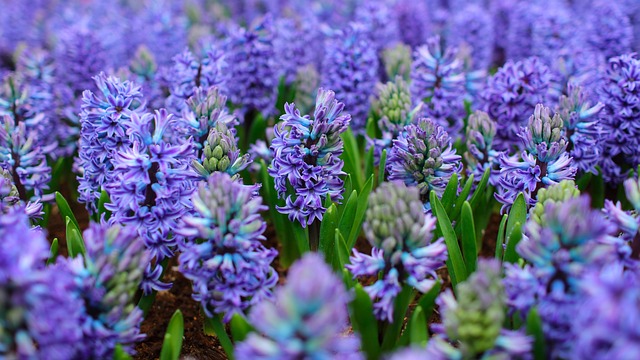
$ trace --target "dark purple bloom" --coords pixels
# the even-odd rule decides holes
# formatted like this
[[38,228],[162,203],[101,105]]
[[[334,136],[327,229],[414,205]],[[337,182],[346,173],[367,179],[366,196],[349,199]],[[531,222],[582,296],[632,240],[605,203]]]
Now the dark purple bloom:
[[432,26],[428,6],[425,2],[409,0],[398,0],[395,6],[394,11],[402,42],[415,49],[426,42],[427,34],[431,34]]
[[111,182],[114,176],[113,156],[131,143],[127,133],[127,122],[131,117],[133,113],[140,114],[145,110],[140,87],[129,81],[121,81],[114,77],[109,77],[103,73],[94,77],[97,86],[101,93],[97,95],[90,90],[83,92],[83,103],[81,115],[81,137],[79,143],[79,150],[77,165],[81,170],[81,174],[78,178],[79,184],[79,201],[84,202],[91,212],[95,212],[102,188],[105,184]]
[[371,0],[359,4],[356,9],[355,13],[354,20],[362,24],[369,29],[368,31],[372,40],[372,46],[374,46],[378,54],[385,48],[397,42],[400,38],[398,23],[394,20],[393,2],[385,0]]
[[604,82],[599,90],[600,101],[605,105],[602,111],[600,123],[602,127],[600,141],[603,147],[600,164],[604,178],[608,182],[621,183],[625,178],[628,167],[634,167],[640,164],[640,59],[635,52],[610,59]]
[[305,65],[318,65],[323,53],[323,49],[309,47],[309,44],[320,42],[322,41],[321,34],[314,24],[300,19],[279,18],[275,23],[275,35],[273,39],[274,54],[277,65],[276,69],[279,77],[284,79],[285,84],[290,85],[295,81],[298,70]]
[[460,132],[465,114],[464,101],[466,80],[462,61],[456,58],[457,48],[443,47],[439,36],[435,36],[428,39],[426,44],[415,50],[411,74],[411,92],[415,103],[424,102],[423,112],[424,116],[432,118],[439,125],[444,127],[450,135],[456,138],[461,136]]
[[195,213],[186,217],[178,232],[188,239],[181,247],[180,269],[193,283],[193,298],[201,303],[207,316],[212,317],[216,314],[224,314],[225,321],[229,321],[234,313],[242,314],[250,307],[272,297],[271,291],[279,278],[271,263],[277,254],[277,250],[265,248],[262,242],[266,238],[262,235],[267,226],[259,213],[267,209],[258,195],[254,197],[252,188],[239,183],[224,173],[213,173],[206,183],[202,183],[192,199]]
[[364,356],[359,352],[360,338],[343,335],[348,319],[347,304],[351,298],[345,289],[342,281],[317,254],[308,254],[291,266],[286,284],[276,290],[274,300],[261,302],[254,307],[249,316],[249,321],[259,333],[250,333],[247,338],[236,346],[235,354],[238,359],[285,359],[304,358],[362,360]]
[[[343,143],[340,134],[346,130],[351,119],[349,114],[343,114],[344,104],[336,100],[334,92],[330,90],[319,89],[313,119],[308,115],[302,116],[293,103],[285,105],[285,114],[281,116],[281,121],[275,128],[275,137],[270,147],[274,157],[268,172],[275,179],[275,188],[280,198],[286,198],[285,207],[278,207],[278,211],[287,215],[291,221],[297,220],[304,227],[313,223],[316,219],[321,220],[325,211],[324,200],[328,197],[334,202],[342,199],[343,183],[341,179],[343,162],[339,157],[343,150]],[[287,194],[288,186],[293,190],[294,194]]]
[[481,5],[470,3],[460,9],[456,9],[451,18],[449,26],[450,28],[447,37],[447,42],[452,46],[460,48],[469,48],[471,55],[471,61],[470,68],[475,69],[487,69],[491,63],[493,58],[494,42],[494,36],[493,19],[488,11],[484,9]]
[[549,68],[536,58],[529,58],[516,62],[508,61],[494,76],[489,79],[486,89],[480,94],[482,99],[482,108],[490,117],[496,121],[497,129],[494,145],[497,150],[507,150],[517,143],[517,134],[522,126],[526,125],[526,121],[533,111],[536,104],[545,102],[549,88],[550,80]]
[[461,158],[452,147],[451,139],[445,130],[431,119],[421,118],[415,123],[405,126],[404,131],[397,139],[393,140],[393,145],[387,163],[387,170],[391,181],[398,180],[403,182],[407,185],[418,187],[420,199],[425,203],[429,200],[429,191],[435,191],[438,196],[442,196],[443,192],[451,177],[455,173],[460,173],[462,169]]
[[628,12],[626,11],[625,7],[618,2],[614,2],[602,0],[594,0],[586,12],[585,22],[588,36],[585,36],[587,44],[604,55],[607,59],[627,53],[632,51],[633,31]]
[[394,300],[404,284],[415,288],[422,293],[427,293],[436,282],[437,277],[436,270],[444,265],[447,258],[447,250],[442,238],[433,240],[436,219],[424,213],[418,190],[400,183],[385,182],[374,192],[370,195],[364,230],[366,236],[373,248],[371,256],[363,254],[354,249],[351,264],[346,266],[355,277],[366,276],[379,276],[375,283],[364,288],[374,301],[374,313],[378,319],[393,322]]
[[369,110],[369,98],[377,81],[378,67],[378,59],[371,35],[368,28],[360,23],[349,23],[345,28],[332,34],[325,44],[325,55],[322,65],[322,87],[334,90],[337,97],[341,98],[351,113],[352,125],[352,130],[359,135],[364,133]]

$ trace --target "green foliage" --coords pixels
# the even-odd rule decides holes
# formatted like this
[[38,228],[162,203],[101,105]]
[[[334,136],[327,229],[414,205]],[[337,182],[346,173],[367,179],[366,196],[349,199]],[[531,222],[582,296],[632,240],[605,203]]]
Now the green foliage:
[[447,267],[454,287],[460,282],[464,281],[468,276],[466,267],[458,241],[456,234],[448,217],[443,205],[438,198],[434,191],[430,193],[430,200],[432,209],[437,219],[437,233],[442,234],[445,241],[448,253]]
[[204,325],[204,330],[205,334],[212,336],[216,336],[218,339],[229,360],[234,360],[234,347],[233,343],[231,339],[227,333],[224,325],[221,319],[220,314],[211,318],[205,316]]
[[181,352],[184,332],[184,325],[183,316],[179,308],[172,316],[167,328],[164,339],[160,356],[160,360],[178,360]]
[[518,243],[522,238],[522,229],[527,217],[527,207],[522,193],[520,193],[514,202],[509,213],[506,225],[506,249],[504,255],[503,261],[513,263],[518,262],[519,256],[516,251],[516,247]]
[[378,359],[380,354],[380,346],[378,336],[378,323],[373,313],[373,305],[369,296],[364,290],[361,284],[356,284],[354,298],[350,304],[351,321],[355,331],[360,334],[363,351],[369,360]]

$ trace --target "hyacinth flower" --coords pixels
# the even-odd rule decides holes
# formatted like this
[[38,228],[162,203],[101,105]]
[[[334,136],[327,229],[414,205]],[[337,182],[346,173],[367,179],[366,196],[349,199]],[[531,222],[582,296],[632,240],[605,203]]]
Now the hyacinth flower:
[[143,319],[143,311],[137,307],[136,295],[144,276],[145,268],[149,262],[149,254],[144,248],[144,243],[133,227],[109,226],[105,223],[92,223],[83,234],[86,250],[84,257],[70,260],[67,265],[75,276],[75,295],[84,302],[84,312],[81,327],[83,334],[80,354],[80,358],[111,358],[117,345],[121,345],[123,350],[128,353],[133,353],[133,345],[145,337],[140,332],[140,326]]
[[596,167],[600,159],[601,147],[599,141],[601,129],[599,115],[604,106],[601,102],[592,106],[585,92],[582,87],[569,84],[568,91],[568,95],[561,95],[557,110],[564,123],[565,135],[569,141],[567,149],[575,165],[581,173],[589,172],[597,175]]
[[38,229],[30,229],[28,220],[24,210],[18,206],[0,215],[0,235],[4,244],[0,247],[0,357],[10,359],[65,359],[78,358],[78,347],[83,341],[81,327],[83,316],[83,304],[73,293],[74,279],[71,273],[58,266],[45,267],[45,262],[49,256],[49,245],[44,233]]
[[[483,359],[505,358],[514,359],[524,359],[529,355],[533,341],[520,331],[509,331],[502,328],[506,317],[505,306],[505,291],[502,282],[500,264],[494,260],[481,260],[478,264],[478,269],[465,281],[456,286],[456,297],[449,288],[438,297],[436,301],[441,311],[442,323],[433,326],[438,334],[434,344],[429,344],[430,350],[434,353],[443,353],[433,358]],[[457,347],[442,343],[443,341],[454,342]],[[450,351],[455,351],[458,355],[453,357]]]
[[528,118],[537,104],[544,103],[548,93],[551,79],[549,68],[537,58],[527,58],[517,62],[509,61],[497,71],[495,75],[488,80],[485,90],[481,92],[481,109],[496,121],[497,128],[494,145],[497,150],[509,150],[517,145],[518,133],[521,127],[525,125]]
[[293,85],[295,89],[295,94],[294,101],[302,113],[307,113],[313,110],[315,102],[317,91],[320,81],[320,76],[315,65],[309,64],[298,68],[296,75],[296,78]]
[[438,125],[443,126],[449,134],[457,138],[462,127],[465,114],[464,101],[466,80],[462,61],[456,58],[457,48],[443,47],[440,36],[435,36],[428,39],[426,44],[415,50],[411,73],[411,93],[416,103],[424,102],[423,115],[434,119]]
[[573,180],[563,180],[558,183],[550,186],[547,188],[541,188],[537,194],[537,201],[535,205],[529,209],[529,219],[542,225],[545,209],[546,206],[551,203],[562,203],[574,198],[580,197],[580,191]]
[[91,213],[97,212],[97,204],[100,197],[102,187],[114,179],[114,168],[113,159],[116,153],[130,144],[130,140],[127,134],[127,125],[133,113],[139,114],[144,111],[144,104],[140,87],[130,81],[121,81],[116,78],[101,73],[93,78],[99,90],[99,95],[87,89],[83,94],[83,100],[82,111],[80,116],[81,132],[77,165],[80,170],[79,183],[79,201],[84,203]]
[[[127,132],[132,144],[114,155],[113,161],[113,180],[105,186],[111,201],[104,206],[113,213],[109,221],[131,226],[136,229],[144,241],[156,263],[172,256],[178,239],[174,231],[179,225],[181,219],[190,208],[190,198],[194,188],[193,184],[194,174],[188,169],[194,157],[192,141],[188,141],[178,144],[168,136],[175,130],[177,120],[163,108],[154,114],[146,113],[140,115],[132,112]],[[153,287],[163,288],[158,284],[149,284]],[[149,292],[149,288],[145,288],[145,292]]]
[[201,151],[210,133],[219,123],[232,129],[238,122],[235,116],[229,113],[226,107],[226,103],[227,97],[221,93],[218,87],[213,86],[206,90],[201,87],[195,88],[193,94],[186,102],[187,107],[182,113],[180,120],[180,132],[186,137],[192,136],[194,138],[196,147]]
[[638,268],[640,257],[640,215],[640,182],[636,177],[625,180],[624,185],[626,196],[635,211],[624,211],[620,202],[616,202],[606,199],[604,206],[604,212],[612,223],[616,226],[617,234],[619,238],[630,246],[630,252],[626,254],[622,254],[625,259],[625,266]]
[[373,248],[370,256],[361,253],[354,249],[347,267],[355,277],[366,276],[379,276],[375,283],[364,288],[374,302],[374,314],[378,319],[393,322],[394,301],[404,285],[412,287],[423,293],[428,292],[437,280],[436,270],[444,265],[447,258],[447,250],[442,238],[433,240],[436,218],[424,213],[418,189],[396,182],[384,182],[370,197],[363,230]]
[[518,135],[522,142],[524,149],[519,154],[510,157],[504,153],[499,156],[498,160],[500,167],[497,192],[494,197],[503,205],[502,210],[507,209],[515,200],[519,193],[523,193],[526,202],[531,206],[535,204],[537,191],[542,188],[559,182],[563,180],[573,180],[577,171],[572,159],[567,150],[568,142],[564,134],[564,128],[563,121],[558,113],[551,117],[549,109],[540,104],[535,107],[534,114],[530,117],[528,126],[521,129]]
[[278,252],[274,249],[266,248],[262,243],[266,238],[262,235],[267,226],[259,213],[267,209],[262,203],[262,197],[254,196],[252,189],[235,180],[225,173],[214,173],[204,182],[200,184],[192,199],[195,212],[185,218],[178,232],[187,238],[181,248],[182,252],[179,259],[181,272],[193,282],[193,298],[201,304],[207,316],[212,317],[216,314],[224,314],[224,321],[229,321],[235,313],[243,314],[249,307],[272,297],[272,289],[278,281],[278,275],[271,265]]
[[201,157],[193,162],[194,169],[202,178],[206,178],[217,172],[223,172],[229,174],[235,180],[239,179],[240,175],[239,173],[251,165],[252,159],[250,154],[240,155],[240,150],[238,147],[238,141],[233,133],[223,122],[219,122],[210,131],[206,141],[205,140]]
[[323,87],[334,90],[337,96],[344,101],[351,114],[351,129],[357,134],[364,134],[369,108],[369,98],[376,83],[378,70],[378,59],[371,35],[368,28],[360,23],[349,23],[344,29],[333,33],[326,43],[325,55],[322,65],[322,78],[321,83]]
[[55,150],[55,141],[52,141],[49,136],[51,131],[52,121],[51,107],[52,95],[49,89],[43,89],[29,83],[25,75],[21,74],[14,74],[7,77],[0,88],[0,116],[7,116],[11,118],[15,124],[24,123],[28,131],[37,133],[34,139],[38,145],[51,147],[49,151]]
[[585,23],[588,27],[587,32],[588,36],[585,36],[585,40],[588,45],[603,54],[607,59],[632,51],[632,44],[634,36],[629,13],[625,11],[625,7],[621,3],[599,0],[594,0],[590,5],[586,15]]
[[604,219],[599,211],[590,209],[590,200],[588,196],[572,197],[563,202],[547,201],[541,218],[527,221],[524,231],[526,236],[517,246],[517,252],[529,264],[523,268],[514,264],[506,265],[505,285],[508,297],[507,302],[512,312],[519,311],[523,317],[532,306],[537,306],[543,325],[543,330],[550,354],[554,358],[565,358],[570,348],[571,339],[567,335],[574,317],[579,308],[577,301],[580,297],[579,288],[584,274],[591,269],[600,268],[619,259],[619,245],[611,235],[613,228],[611,224]]
[[381,56],[384,66],[387,78],[390,79],[394,79],[399,75],[404,81],[409,81],[410,77],[412,61],[412,55],[410,47],[402,43],[398,43],[393,46],[384,49]]
[[[338,101],[334,91],[322,89],[318,90],[313,118],[308,115],[303,116],[293,103],[285,105],[285,113],[281,117],[281,121],[274,129],[275,135],[270,148],[273,154],[273,160],[268,170],[274,181],[279,198],[285,198],[285,206],[276,206],[279,212],[287,215],[290,221],[297,221],[304,227],[311,224],[315,227],[310,232],[310,236],[319,236],[319,224],[326,209],[323,205],[327,197],[334,202],[340,201],[344,190],[342,176],[343,161],[339,157],[343,151],[343,142],[340,136],[348,127],[351,119],[350,114],[343,114],[344,104]],[[318,238],[313,238],[310,245],[316,249]]]
[[244,341],[236,345],[235,357],[241,359],[364,359],[364,355],[359,352],[360,339],[354,336],[343,335],[347,327],[348,317],[347,304],[351,299],[341,279],[333,273],[320,256],[316,254],[307,254],[291,266],[286,284],[275,291],[274,301],[263,301],[256,305],[249,314],[249,321],[259,333],[251,332]]
[[229,78],[233,80],[228,82],[225,88],[231,103],[240,108],[249,126],[254,117],[259,113],[266,117],[275,113],[275,109],[278,81],[278,71],[276,66],[273,41],[274,31],[271,17],[267,16],[257,20],[250,28],[232,27],[228,38],[223,45],[229,66]]
[[634,53],[613,57],[609,61],[608,68],[602,84],[599,90],[599,98],[604,105],[599,122],[602,128],[600,139],[603,148],[600,165],[605,181],[609,183],[619,184],[626,178],[627,168],[640,165],[640,129],[637,125],[640,120],[640,58]]
[[419,198],[429,207],[427,203],[430,191],[434,191],[440,198],[452,175],[462,171],[461,158],[452,147],[451,139],[442,126],[436,124],[432,119],[422,118],[416,122],[405,126],[404,131],[395,139],[387,161],[387,170],[390,181],[400,181],[407,185],[417,187],[419,191]]
[[402,42],[415,49],[426,42],[426,34],[432,33],[432,25],[430,20],[429,5],[425,2],[409,0],[400,0],[395,3],[394,11],[397,21]]
[[[155,58],[148,48],[141,44],[136,50],[128,65],[127,69],[132,79],[136,83],[141,84],[141,91],[145,96],[146,101],[151,108],[157,108],[162,107],[165,101],[165,95],[162,90],[168,90],[161,87],[159,71]],[[165,73],[168,72],[168,68],[162,68]]]
[[469,3],[458,11],[453,13],[449,25],[450,29],[447,38],[447,42],[452,46],[459,47],[464,44],[471,47],[471,69],[487,69],[492,61],[494,45],[494,35],[493,20],[490,13],[481,6],[473,3]]
[[[166,100],[166,105],[172,112],[179,113],[191,106],[185,102],[194,95],[199,97],[204,100],[204,95],[208,95],[207,90],[211,87],[225,87],[227,83],[227,60],[222,50],[217,48],[216,45],[212,45],[201,58],[197,58],[193,53],[187,49],[173,58],[174,64],[167,75],[169,84],[168,85],[170,94]],[[201,94],[195,93],[200,88]],[[219,94],[215,94],[211,96],[216,96]]]
[[[322,55],[321,48],[314,51],[307,45],[321,40],[321,32],[311,23],[300,19],[280,18],[275,21],[275,35],[273,39],[274,54],[277,64],[278,77],[282,79],[286,85],[290,85],[295,82],[297,73],[300,68],[309,65],[314,65],[318,63],[317,57]],[[320,50],[320,55],[315,51]]]
[[637,270],[626,270],[619,264],[611,264],[599,272],[595,271],[587,275],[581,286],[584,301],[580,305],[580,311],[576,312],[573,319],[572,334],[574,339],[570,359],[634,359],[640,357],[640,333],[638,329],[636,320],[640,315],[637,304],[640,303],[640,275]]
[[487,168],[490,169],[489,183],[494,186],[497,184],[499,172],[497,161],[500,153],[493,148],[493,140],[496,134],[496,122],[492,120],[487,113],[477,110],[469,116],[468,123],[466,130],[466,140],[467,152],[463,153],[466,165],[466,170],[468,175],[473,175],[476,182],[479,182]]
[[0,168],[10,180],[6,180],[16,189],[17,200],[25,203],[29,216],[35,219],[42,216],[42,207],[41,200],[47,200],[44,192],[49,189],[48,184],[51,178],[51,169],[47,164],[46,153],[52,148],[39,146],[36,139],[39,135],[34,131],[28,131],[25,122],[16,123],[9,116],[5,115],[0,123]]
[[374,160],[376,165],[378,164],[381,154],[384,150],[390,151],[392,145],[392,141],[404,130],[404,127],[414,122],[417,116],[421,111],[423,104],[421,101],[417,106],[413,107],[408,83],[399,76],[397,76],[394,81],[384,84],[378,83],[376,86],[376,97],[371,99],[371,119],[376,122],[378,127],[381,131],[382,137],[373,139],[367,138],[367,145],[373,147],[374,151]]
[[391,2],[384,0],[373,0],[359,4],[355,10],[354,20],[368,28],[372,41],[372,45],[376,50],[379,56],[381,52],[387,45],[398,42],[400,38],[399,29],[398,25],[395,21]]

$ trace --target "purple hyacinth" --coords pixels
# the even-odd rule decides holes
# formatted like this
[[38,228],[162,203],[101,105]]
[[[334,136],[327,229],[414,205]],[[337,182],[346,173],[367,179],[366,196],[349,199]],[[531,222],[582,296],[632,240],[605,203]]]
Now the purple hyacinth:
[[109,77],[103,73],[93,77],[100,92],[99,95],[87,89],[83,94],[83,102],[80,122],[82,126],[77,165],[81,170],[81,175],[77,178],[80,184],[78,189],[80,202],[84,202],[89,212],[95,212],[102,188],[105,184],[110,183],[114,177],[113,170],[113,158],[117,152],[129,145],[130,141],[127,133],[127,124],[133,113],[140,114],[145,110],[139,86],[129,81],[121,81],[114,77]]
[[67,265],[75,275],[76,288],[75,293],[84,303],[84,318],[81,326],[83,337],[80,354],[80,358],[111,358],[117,345],[121,345],[124,351],[131,354],[135,343],[143,339],[145,335],[140,333],[140,328],[143,318],[143,311],[137,307],[136,296],[144,275],[145,268],[149,261],[150,257],[135,229],[130,227],[109,226],[105,223],[99,224],[92,223],[83,234],[86,250],[84,257],[70,260]]
[[432,25],[429,19],[429,11],[428,6],[425,2],[409,0],[398,0],[394,8],[394,14],[397,22],[402,42],[414,49],[425,43],[427,38],[426,34],[430,34],[432,29]]
[[482,103],[481,109],[496,121],[497,129],[494,145],[499,150],[507,150],[517,143],[517,134],[522,126],[526,125],[526,121],[533,111],[536,104],[545,102],[551,78],[548,67],[543,64],[536,58],[529,58],[516,62],[509,61],[492,77],[488,81],[486,89],[481,93]]
[[23,209],[16,207],[0,215],[0,236],[4,244],[0,247],[0,322],[2,329],[0,336],[0,357],[11,359],[67,359],[76,358],[78,347],[82,342],[82,333],[81,328],[83,303],[73,294],[74,282],[72,274],[57,266],[44,267],[49,254],[49,245],[42,231],[38,229],[30,229],[28,220]]
[[299,19],[280,18],[275,21],[275,35],[273,39],[274,53],[277,65],[278,77],[282,77],[286,85],[290,85],[295,81],[298,70],[305,65],[314,64],[319,64],[318,60],[322,55],[322,49],[312,49],[308,45],[315,42],[321,41],[321,33],[310,22]]
[[249,28],[233,27],[224,45],[225,52],[229,66],[229,76],[232,80],[227,83],[226,89],[230,102],[241,109],[245,116],[251,112],[259,112],[266,117],[275,113],[275,107],[279,74],[276,66],[273,41],[274,31],[271,17],[267,15],[253,23]]
[[465,281],[456,286],[456,297],[449,288],[439,296],[436,301],[439,306],[443,323],[432,326],[438,332],[442,333],[439,337],[459,345],[456,350],[458,356],[448,356],[445,358],[466,358],[487,359],[498,358],[521,359],[526,358],[530,353],[532,345],[532,339],[526,336],[523,331],[509,331],[502,328],[505,320],[504,306],[505,302],[505,292],[502,282],[500,264],[494,260],[481,260],[478,264],[478,269]]
[[447,37],[447,41],[451,46],[460,47],[464,46],[470,47],[471,57],[471,68],[476,69],[487,69],[491,63],[493,58],[494,42],[494,35],[493,20],[490,13],[480,5],[471,3],[459,10],[454,12],[449,25],[450,29]]
[[251,165],[252,159],[250,154],[241,155],[238,146],[238,141],[233,131],[227,128],[225,124],[221,122],[215,125],[210,131],[208,136],[203,145],[203,151],[201,156],[192,163],[195,171],[204,179],[217,172],[223,172],[229,174],[235,181],[240,177],[239,173]]
[[434,191],[438,196],[442,196],[443,192],[451,177],[455,173],[460,173],[462,169],[461,158],[452,147],[451,139],[443,127],[436,124],[432,119],[422,118],[415,123],[405,126],[404,131],[394,140],[387,163],[387,169],[390,181],[400,180],[407,185],[417,187],[420,193],[420,198],[425,204],[429,200],[429,191]]
[[[350,115],[341,113],[346,105],[337,100],[334,91],[319,88],[313,118],[308,115],[303,116],[293,103],[285,105],[285,114],[281,116],[281,122],[274,128],[275,136],[270,147],[274,157],[268,172],[274,179],[278,197],[287,199],[285,206],[276,208],[282,213],[287,215],[291,221],[297,221],[304,227],[321,220],[326,209],[323,205],[327,197],[336,202],[342,199],[343,182],[340,176],[344,174],[342,170],[343,162],[339,157],[343,150],[343,142],[339,135],[346,130],[351,119]],[[288,186],[293,190],[293,194],[287,194]]]
[[188,170],[194,157],[193,144],[190,140],[179,144],[169,136],[175,131],[177,120],[163,108],[153,114],[149,113],[140,114],[132,112],[131,117],[127,122],[127,135],[131,142],[129,146],[121,148],[112,159],[113,166],[111,182],[104,184],[111,201],[104,206],[112,212],[111,223],[120,223],[134,227],[143,239],[152,256],[159,261],[167,257],[171,257],[178,240],[174,231],[187,211],[190,207],[190,197],[194,188],[193,184],[194,174]]
[[140,43],[146,46],[156,60],[159,66],[163,67],[171,65],[173,57],[181,51],[187,46],[188,34],[188,21],[185,14],[180,14],[171,2],[163,1],[154,1],[152,2],[144,2],[142,6],[144,7],[131,22],[145,31],[139,31],[134,33]]
[[426,44],[415,50],[411,74],[411,92],[415,103],[424,102],[423,112],[424,116],[433,118],[437,124],[444,127],[450,135],[456,138],[461,136],[460,132],[465,115],[464,101],[465,91],[465,75],[462,61],[456,58],[457,48],[443,47],[439,36],[435,36],[428,39]]
[[394,18],[393,5],[391,1],[383,0],[373,0],[361,3],[356,9],[354,19],[355,21],[360,23],[367,27],[372,41],[372,46],[374,46],[378,55],[385,48],[394,44],[400,39],[400,35],[398,25]]
[[558,113],[551,117],[550,110],[539,103],[530,119],[527,127],[523,127],[518,135],[522,142],[524,149],[512,157],[503,152],[498,158],[500,166],[500,172],[498,182],[498,191],[495,195],[496,199],[503,204],[503,210],[511,206],[519,193],[523,193],[526,202],[530,205],[535,205],[537,190],[559,182],[563,180],[573,180],[577,171],[572,159],[567,151],[568,142],[565,135],[563,121]]
[[592,105],[582,87],[569,84],[568,91],[568,95],[561,95],[557,110],[564,123],[565,134],[568,140],[568,151],[579,171],[583,173],[589,172],[595,174],[597,173],[596,166],[600,160],[601,146],[598,140],[601,135],[601,128],[599,120],[599,114],[605,105],[599,103]]
[[627,53],[632,51],[633,31],[629,16],[624,6],[617,2],[606,1],[602,0],[594,0],[586,13],[585,23],[587,27],[586,43],[591,47],[604,55],[607,59]]
[[637,177],[625,180],[624,185],[626,196],[634,211],[627,211],[623,210],[620,202],[615,203],[609,200],[605,200],[604,208],[604,212],[612,223],[616,226],[616,232],[621,240],[631,248],[623,247],[618,251],[626,266],[634,268],[638,268],[640,257],[640,215],[640,183]]
[[261,302],[254,307],[249,316],[249,320],[258,332],[251,332],[247,338],[236,346],[235,357],[241,359],[294,359],[303,358],[360,360],[365,357],[359,351],[360,339],[352,335],[344,335],[348,320],[347,304],[351,298],[345,289],[342,281],[317,254],[308,254],[291,266],[286,284],[275,291],[275,300]]
[[618,184],[626,178],[626,172],[629,167],[634,168],[640,163],[640,114],[640,59],[635,52],[610,59],[604,81],[599,90],[600,101],[605,105],[602,111],[600,123],[602,127],[600,141],[603,147],[600,165],[605,181]]
[[0,167],[10,174],[13,184],[16,188],[18,197],[25,202],[32,200],[38,200],[44,195],[44,191],[48,189],[48,183],[51,178],[51,168],[47,165],[46,152],[50,151],[50,147],[43,147],[38,145],[37,140],[38,134],[32,130],[28,130],[25,122],[20,122],[16,123],[10,116],[4,115],[0,124]]
[[466,165],[467,175],[474,175],[474,181],[479,182],[487,168],[490,169],[489,181],[491,185],[496,185],[499,177],[498,160],[500,153],[493,148],[493,140],[496,134],[496,123],[484,112],[478,110],[471,114],[468,119],[468,125],[466,129],[466,140],[467,150],[464,154]]
[[640,315],[638,305],[640,301],[640,274],[635,270],[626,270],[619,264],[612,264],[599,272],[594,272],[587,275],[581,287],[584,298],[580,305],[580,310],[572,315],[572,334],[575,339],[569,359],[634,359],[640,357],[640,331],[636,325]]
[[[579,289],[584,274],[591,269],[599,268],[618,259],[618,248],[610,235],[613,229],[597,210],[591,210],[589,196],[573,197],[563,202],[547,202],[540,222],[529,220],[525,227],[526,238],[518,244],[517,251],[531,266],[521,269],[517,266],[507,267],[505,283],[509,299],[508,303],[523,314],[532,306],[536,305],[543,323],[543,329],[550,353],[554,357],[565,358],[570,348],[571,338],[567,336],[575,314],[578,309]],[[526,301],[524,294],[536,296],[533,301]]]
[[398,182],[394,183],[386,182],[370,195],[364,230],[366,236],[373,248],[371,256],[363,254],[354,249],[350,260],[351,264],[346,266],[355,277],[366,276],[377,276],[378,280],[373,284],[364,288],[374,301],[374,313],[378,319],[393,322],[394,300],[405,284],[416,289],[422,293],[427,293],[436,282],[437,277],[436,270],[444,265],[447,258],[447,250],[442,238],[433,240],[436,218],[424,213],[418,190]]
[[180,268],[187,278],[193,281],[193,298],[201,303],[207,316],[212,317],[216,314],[224,314],[225,321],[229,321],[234,313],[242,314],[251,306],[271,298],[273,289],[279,277],[271,265],[278,252],[274,249],[265,248],[262,242],[266,238],[262,235],[267,226],[259,213],[267,209],[258,195],[254,197],[252,188],[236,181],[224,173],[213,173],[206,183],[202,183],[192,199],[195,213],[186,217],[178,232],[188,239],[181,247]]
[[369,110],[369,98],[377,81],[378,67],[378,58],[368,28],[360,23],[349,23],[345,28],[332,34],[325,44],[325,55],[322,65],[322,83],[324,88],[333,89],[338,97],[343,99],[346,108],[350,110],[352,122],[351,129],[358,134],[364,133]]

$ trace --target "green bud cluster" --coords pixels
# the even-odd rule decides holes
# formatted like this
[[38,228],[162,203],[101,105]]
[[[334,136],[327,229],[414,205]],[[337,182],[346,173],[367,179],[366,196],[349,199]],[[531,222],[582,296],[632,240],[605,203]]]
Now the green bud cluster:
[[382,58],[386,73],[388,78],[392,79],[399,76],[405,80],[409,80],[410,76],[412,60],[411,51],[411,47],[402,43],[397,43],[394,47],[386,48],[382,53]]
[[580,196],[580,192],[576,186],[574,180],[564,180],[559,183],[552,185],[547,188],[538,189],[536,205],[529,210],[530,220],[542,225],[542,220],[544,215],[545,207],[550,203],[561,203],[573,198],[576,198]]
[[205,178],[215,172],[223,172],[231,175],[234,180],[240,177],[238,173],[247,167],[251,162],[251,158],[249,154],[241,156],[234,133],[222,122],[218,122],[211,130],[204,144],[201,162],[194,161],[194,166],[196,170],[201,176]]
[[410,89],[408,83],[399,76],[396,76],[394,80],[384,84],[378,83],[376,87],[376,97],[372,98],[371,103],[371,114],[379,126],[382,131],[397,133],[405,126],[411,123],[419,112],[419,108],[412,109],[412,103]]
[[307,64],[307,65],[300,67],[297,72],[295,80],[294,79],[295,93],[294,102],[303,114],[311,112],[315,106],[316,94],[320,81],[320,76],[316,68],[313,64]]

